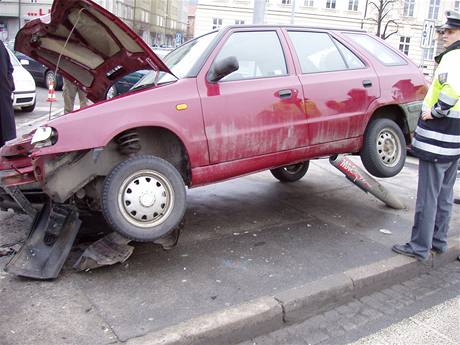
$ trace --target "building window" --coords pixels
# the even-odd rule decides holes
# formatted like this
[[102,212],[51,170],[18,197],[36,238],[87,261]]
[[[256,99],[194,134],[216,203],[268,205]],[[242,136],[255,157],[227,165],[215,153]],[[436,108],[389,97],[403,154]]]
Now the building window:
[[427,60],[433,60],[435,51],[435,42],[437,42],[433,39],[431,43],[430,48],[428,48],[424,49],[424,59]]
[[404,11],[403,15],[407,17],[412,17],[414,14],[415,0],[405,0],[404,3]]
[[220,28],[222,25],[223,19],[221,18],[213,18],[213,24],[212,28],[213,30],[216,29]]
[[410,37],[402,36],[400,38],[399,50],[405,54],[407,55],[409,54],[410,42]]
[[454,1],[454,10],[456,11],[460,11],[460,1]]
[[235,20],[235,24],[237,25],[241,25],[245,24],[245,21],[243,20]]
[[282,0],[282,4],[287,5],[291,4],[291,0]]
[[430,0],[429,8],[428,19],[437,19],[438,17],[440,5],[440,0]]
[[309,7],[314,7],[314,0],[305,0],[304,2],[304,6]]
[[335,9],[336,7],[336,0],[327,0],[326,3],[326,8]]
[[349,0],[348,10],[351,11],[358,11],[358,4],[359,0]]

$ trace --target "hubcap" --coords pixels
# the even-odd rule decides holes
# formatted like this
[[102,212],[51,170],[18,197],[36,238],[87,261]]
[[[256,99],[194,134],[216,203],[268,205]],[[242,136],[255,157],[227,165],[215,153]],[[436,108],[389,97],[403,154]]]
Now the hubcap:
[[388,167],[392,167],[398,164],[401,156],[401,143],[398,136],[392,129],[387,128],[382,130],[379,134],[377,138],[377,151],[380,157],[383,164]]
[[54,83],[55,83],[55,80],[54,73],[50,72],[47,73],[47,78],[46,83],[47,81],[47,86],[48,86],[52,83],[56,86]]
[[156,171],[150,170],[143,170],[133,174],[124,180],[119,191],[118,200],[119,209],[126,220],[130,223],[136,226],[145,228],[159,225],[167,219],[173,209],[174,201],[174,196],[172,187],[166,177]]

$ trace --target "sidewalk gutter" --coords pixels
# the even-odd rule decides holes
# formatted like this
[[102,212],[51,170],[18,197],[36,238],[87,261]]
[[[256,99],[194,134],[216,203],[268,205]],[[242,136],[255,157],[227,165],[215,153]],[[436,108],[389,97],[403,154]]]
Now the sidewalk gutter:
[[450,239],[451,244],[447,253],[432,256],[428,264],[423,264],[414,259],[399,255],[368,265],[359,267],[337,274],[331,275],[305,285],[281,292],[277,295],[264,297],[213,313],[197,317],[182,323],[138,337],[130,339],[125,343],[129,345],[197,345],[234,344],[277,330],[289,324],[301,322],[315,315],[347,302],[353,298],[364,296],[376,290],[408,280],[420,274],[429,272],[456,259],[460,254],[460,239]]

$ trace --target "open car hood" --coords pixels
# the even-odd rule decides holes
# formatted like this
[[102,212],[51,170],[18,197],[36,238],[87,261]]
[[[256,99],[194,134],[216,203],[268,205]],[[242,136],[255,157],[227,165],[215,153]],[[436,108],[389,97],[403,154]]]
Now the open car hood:
[[[90,0],[54,0],[50,15],[44,16],[28,22],[18,33],[15,40],[15,50],[23,53],[29,56],[54,70],[62,53],[58,70],[64,77],[78,85],[87,92],[88,98],[95,102],[105,99],[106,91],[118,79],[137,70],[152,69],[172,73],[160,58],[154,54],[145,42],[117,17]],[[70,37],[66,45],[66,40]]]

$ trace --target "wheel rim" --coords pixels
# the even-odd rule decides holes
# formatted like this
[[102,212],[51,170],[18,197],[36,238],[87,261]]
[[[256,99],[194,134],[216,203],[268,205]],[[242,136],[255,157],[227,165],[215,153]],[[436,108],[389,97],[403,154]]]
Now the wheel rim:
[[286,170],[284,171],[290,174],[296,174],[300,172],[303,168],[304,164],[302,163],[297,163],[299,164],[295,164],[287,166],[282,169]]
[[55,87],[56,86],[55,84],[55,80],[54,73],[50,71],[48,73],[47,71],[46,77],[46,81],[48,88],[51,83],[53,83]]
[[116,96],[116,91],[115,86],[111,86],[107,92],[106,99],[110,99]]
[[394,167],[399,163],[401,155],[401,144],[400,140],[395,131],[389,128],[385,128],[380,132],[378,136],[376,145],[378,154],[383,164],[388,167]]
[[166,177],[156,171],[150,170],[142,170],[131,175],[124,180],[119,191],[118,200],[118,205],[121,212],[126,221],[136,226],[146,228],[156,226],[162,223],[168,218],[172,211],[174,204],[174,194],[173,189]]

